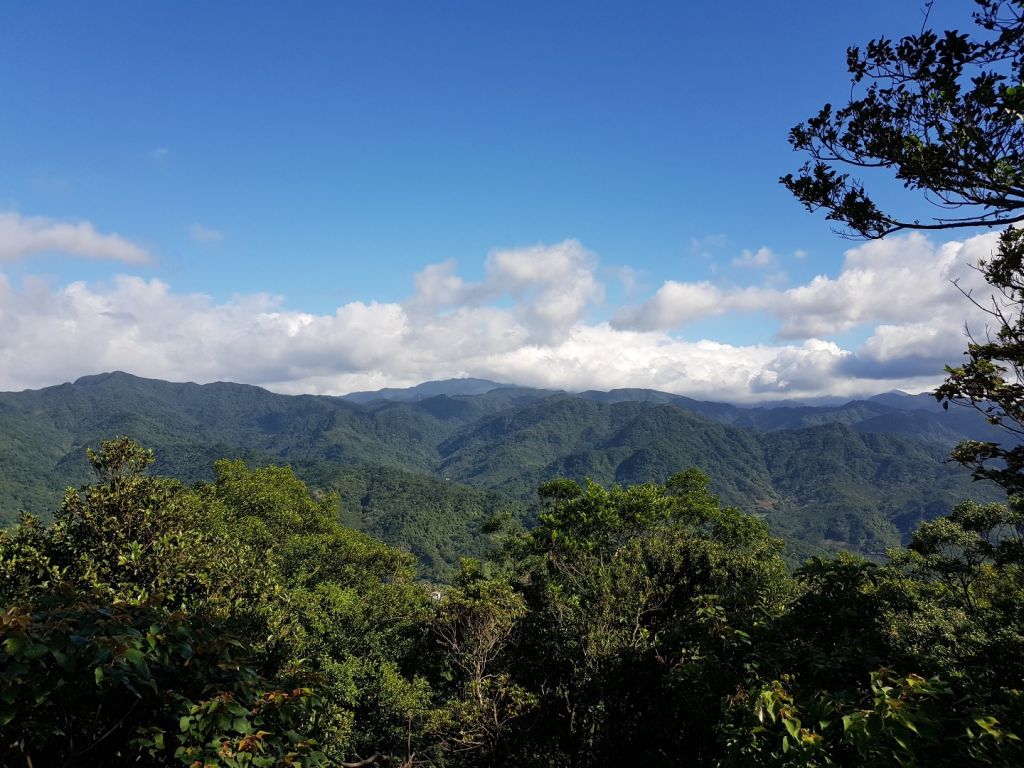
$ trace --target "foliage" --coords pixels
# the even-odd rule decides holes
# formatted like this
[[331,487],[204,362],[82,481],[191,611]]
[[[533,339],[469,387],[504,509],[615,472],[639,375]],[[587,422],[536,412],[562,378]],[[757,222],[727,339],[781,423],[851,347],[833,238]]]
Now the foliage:
[[106,765],[129,761],[133,755],[164,764],[191,764],[198,759],[213,765],[272,765],[287,757],[297,764],[319,764],[314,741],[288,738],[291,728],[308,724],[311,701],[307,691],[262,693],[268,682],[240,659],[236,640],[216,630],[148,604],[110,603],[63,588],[30,606],[10,606],[0,619],[3,647],[0,656],[4,671],[0,681],[0,721],[3,725],[2,761],[10,765],[30,758],[37,764],[76,764]]
[[[938,229],[1006,225],[993,258],[982,260],[977,267],[994,292],[988,300],[967,296],[991,317],[994,328],[970,340],[964,364],[947,368],[947,380],[935,393],[940,402],[970,406],[982,412],[989,423],[1006,431],[999,438],[963,440],[953,458],[974,470],[974,477],[992,480],[1012,494],[1024,492],[1024,317],[1024,231],[1011,225],[1024,220],[1024,5],[1018,0],[976,0],[974,36],[950,29],[940,34],[926,28],[897,42],[881,37],[863,49],[848,49],[848,68],[858,95],[839,110],[826,103],[818,115],[791,129],[790,144],[812,157],[798,175],[789,174],[780,181],[810,210],[824,209],[828,219],[839,222],[855,235],[876,238],[902,229]],[[836,167],[891,170],[907,189],[920,191],[944,212],[929,222],[883,210],[874,201],[862,181]]]
[[398,748],[399,736],[387,730],[388,717],[404,717],[411,696],[423,699],[423,686],[403,672],[415,651],[426,594],[411,581],[411,557],[335,522],[336,499],[311,497],[290,470],[273,467],[252,471],[237,461],[217,464],[217,481],[191,488],[143,473],[154,457],[127,439],[118,439],[89,454],[99,481],[79,492],[70,491],[52,526],[33,519],[0,534],[0,594],[3,610],[0,690],[3,762],[118,764],[140,760],[154,765],[326,765],[331,755],[368,754],[362,744]]
[[[226,455],[254,466],[286,464],[325,500],[338,494],[340,521],[417,556],[417,575],[440,582],[454,578],[460,557],[485,558],[503,537],[536,519],[536,486],[558,476],[606,485],[663,482],[682,467],[701,467],[725,502],[764,517],[773,533],[787,539],[787,560],[794,566],[809,556],[847,549],[876,557],[907,538],[918,523],[943,513],[960,499],[998,500],[998,488],[970,482],[970,474],[945,462],[949,447],[964,437],[987,442],[999,432],[967,409],[944,412],[937,404],[910,397],[875,398],[838,407],[739,408],[645,390],[570,394],[502,389],[474,396],[438,396],[412,402],[378,402],[361,406],[333,397],[289,397],[235,384],[173,384],[114,373],[34,392],[0,393],[0,521],[13,522],[22,508],[48,520],[60,501],[60,488],[87,482],[91,471],[82,448],[110,434],[130,433],[157,451],[153,471],[188,483],[215,481],[214,463]],[[498,537],[494,523],[507,521]]]
[[411,552],[417,559],[417,575],[433,581],[450,582],[458,571],[460,558],[485,558],[497,543],[494,534],[520,529],[530,515],[525,503],[491,492],[442,479],[383,467],[338,468],[334,473],[323,472],[315,481],[315,485],[336,489],[341,499],[341,521],[401,549]]
[[360,532],[340,526],[336,519],[337,497],[312,495],[289,468],[272,466],[251,470],[241,461],[221,461],[214,464],[215,482],[196,485],[189,497],[210,528],[265,555],[267,565],[272,564],[282,612],[271,651],[281,664],[302,665],[304,676],[289,683],[313,681],[321,711],[324,749],[332,754],[368,754],[400,744],[408,736],[405,725],[409,709],[426,709],[429,693],[414,674],[407,674],[420,651],[421,627],[427,605],[425,591],[413,582],[413,558]]
[[549,501],[536,529],[510,549],[511,560],[522,564],[513,582],[521,585],[529,610],[516,651],[531,662],[520,666],[516,680],[538,696],[527,753],[520,758],[527,762],[542,753],[561,765],[609,764],[623,761],[654,765],[673,765],[683,749],[697,762],[707,760],[715,751],[714,713],[742,676],[743,663],[758,626],[781,610],[789,590],[778,542],[770,538],[763,523],[719,504],[703,474],[695,470],[674,476],[663,486],[649,484],[608,490],[592,483],[582,486],[562,481],[543,486],[540,493]]
[[[1024,8],[1018,0],[976,0],[976,37],[953,30],[938,33],[926,27],[896,42],[886,38],[875,39],[863,49],[853,47],[847,51],[847,62],[854,86],[861,88],[846,106],[836,109],[827,103],[815,117],[791,129],[790,141],[794,148],[812,156],[798,175],[789,174],[781,180],[809,210],[825,209],[828,219],[840,222],[857,235],[874,238],[902,229],[932,229],[1013,223],[1024,219],[1024,128],[1021,118],[1022,83],[1024,79]],[[882,211],[870,196],[863,182],[834,167],[890,169],[907,189],[920,190],[939,207],[959,214],[927,222]]]
[[448,691],[448,700],[431,713],[433,727],[440,735],[438,747],[443,754],[463,756],[470,761],[507,752],[516,721],[536,708],[538,697],[514,681],[515,658],[509,653],[527,610],[525,600],[505,580],[484,578],[478,562],[466,560],[457,578],[457,587],[446,590],[435,614],[429,624],[430,635],[443,655],[438,669],[439,689]]
[[[0,537],[0,594],[3,598],[0,698],[3,702],[1,747],[4,764],[34,760],[36,764],[63,764],[84,760],[96,765],[117,764],[145,755],[156,764],[191,763],[215,744],[226,764],[272,764],[287,756],[297,764],[316,764],[315,741],[286,739],[286,726],[294,720],[309,721],[293,707],[310,703],[306,694],[275,694],[275,670],[259,652],[274,610],[274,593],[249,550],[210,537],[194,528],[195,518],[180,502],[181,485],[143,475],[153,456],[124,438],[105,442],[100,451],[88,454],[99,480],[79,493],[69,490],[55,524],[46,529],[32,519]],[[210,713],[218,701],[233,711],[231,723],[216,717],[212,724],[195,713]]]
[[978,267],[996,293],[988,305],[981,305],[994,320],[995,331],[987,332],[985,340],[971,339],[966,352],[967,362],[958,366],[947,367],[947,379],[935,395],[947,403],[968,405],[982,412],[990,423],[1005,431],[1002,440],[967,440],[959,444],[953,454],[957,461],[972,468],[975,477],[993,481],[1012,494],[1024,493],[1024,360],[1024,230],[1010,227],[1001,234],[997,251],[992,260],[983,260]]
[[90,454],[98,482],[69,494],[51,526],[30,518],[0,534],[0,756],[4,764],[292,765],[527,766],[615,764],[692,765],[1010,765],[1024,760],[1020,735],[1024,721],[1024,519],[1020,507],[968,502],[920,528],[906,550],[894,550],[881,566],[851,556],[812,560],[790,577],[764,522],[721,504],[698,469],[675,474],[665,483],[606,487],[561,478],[542,485],[537,526],[529,533],[507,534],[504,549],[489,561],[466,560],[450,585],[428,587],[413,580],[413,558],[335,521],[336,498],[310,493],[289,469],[217,462],[213,481],[189,486],[145,474],[154,456],[124,438]]
[[947,516],[923,525],[906,550],[892,550],[888,564],[878,566],[847,556],[832,561],[814,560],[796,573],[801,593],[763,638],[754,683],[732,699],[734,720],[726,729],[727,755],[738,765],[1014,765],[1024,759],[1021,738],[1024,717],[1021,591],[1022,587],[1020,511],[1000,505],[965,502]]
[[730,746],[738,765],[763,766],[819,766],[842,765],[860,766],[965,765],[1009,765],[1020,752],[1015,734],[1000,729],[1000,723],[990,716],[961,721],[952,689],[939,678],[926,679],[916,674],[898,675],[884,668],[871,674],[869,690],[858,700],[842,700],[820,690],[805,700],[797,700],[784,681],[775,681],[751,692],[753,716],[747,730],[738,732]]

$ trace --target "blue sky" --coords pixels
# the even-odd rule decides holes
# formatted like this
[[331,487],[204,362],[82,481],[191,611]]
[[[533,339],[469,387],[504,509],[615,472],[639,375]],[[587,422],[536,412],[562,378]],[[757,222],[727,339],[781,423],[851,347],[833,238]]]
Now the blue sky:
[[[0,335],[1,389],[46,385],[113,367],[166,378],[245,380],[284,391],[336,392],[455,375],[480,375],[564,387],[645,385],[741,400],[863,392],[931,384],[891,341],[883,354],[878,328],[922,324],[937,306],[948,315],[948,296],[886,316],[891,296],[838,321],[818,323],[822,301],[844,302],[865,279],[849,272],[848,248],[820,217],[809,216],[776,181],[801,163],[785,141],[789,126],[849,94],[845,46],[920,28],[921,2],[793,2],[782,3],[200,2],[191,3],[57,2],[9,4],[0,27],[0,217]],[[858,259],[878,286],[900,279],[877,268],[903,262],[947,280],[966,260],[953,258],[946,271],[932,268],[943,241],[895,239]],[[968,26],[972,2],[936,0],[933,24]],[[794,374],[778,355],[822,356],[807,343],[834,345],[831,362]],[[859,355],[891,366],[882,376],[853,378],[839,370]],[[423,293],[423,270],[447,262],[444,295]],[[649,351],[649,357],[602,372],[601,352]],[[714,345],[723,345],[727,384],[716,388]],[[929,351],[934,364],[963,347],[958,337]],[[698,343],[710,345],[701,371],[684,371]],[[376,355],[357,347],[377,332]],[[816,275],[833,282],[811,290]],[[818,292],[800,304],[801,288]]]

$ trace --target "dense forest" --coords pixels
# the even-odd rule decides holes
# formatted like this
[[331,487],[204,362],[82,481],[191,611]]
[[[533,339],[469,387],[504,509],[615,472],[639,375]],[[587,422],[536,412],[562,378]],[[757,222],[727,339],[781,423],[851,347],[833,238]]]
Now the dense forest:
[[879,558],[888,547],[905,543],[918,524],[944,513],[961,500],[995,501],[1006,497],[995,484],[972,481],[970,472],[948,460],[958,441],[999,438],[997,431],[972,409],[943,410],[932,396],[887,395],[830,406],[741,407],[699,401],[650,390],[570,393],[508,387],[489,382],[436,382],[406,391],[387,391],[348,398],[278,395],[259,388],[234,384],[175,384],[113,372],[42,390],[0,394],[0,519],[12,523],[23,510],[49,520],[64,488],[80,486],[91,478],[84,450],[113,435],[130,435],[157,453],[156,472],[187,482],[212,479],[212,463],[221,458],[241,458],[254,465],[287,464],[315,490],[339,495],[343,522],[417,555],[421,576],[447,580],[463,556],[481,557],[490,545],[481,527],[496,515],[529,528],[538,513],[537,486],[557,476],[609,485],[663,481],[683,468],[698,467],[712,478],[712,488],[726,503],[765,519],[771,532],[786,540],[784,556],[794,566],[809,556],[844,550]]
[[4,602],[0,716],[3,764],[360,765],[894,765],[1020,764],[1024,751],[1013,726],[1024,714],[1024,623],[1024,517],[1017,507],[967,502],[917,529],[907,549],[892,550],[882,566],[850,555],[810,560],[791,575],[763,521],[721,504],[697,469],[674,475],[664,483],[604,487],[558,479],[540,487],[543,507],[530,533],[503,533],[487,561],[467,559],[446,586],[416,581],[412,556],[338,523],[336,498],[311,494],[288,468],[249,469],[241,460],[216,462],[213,481],[189,485],[145,473],[153,455],[125,438],[89,453],[97,481],[79,491],[69,491],[50,526],[30,517],[0,535],[0,598]]
[[[1024,5],[1018,0],[976,0],[975,36],[930,30],[848,51],[852,99],[793,128],[789,141],[811,160],[781,181],[803,204],[860,237],[879,238],[900,230],[1003,226],[997,249],[977,266],[992,291],[989,329],[975,336],[932,400],[891,395],[830,407],[739,408],[640,390],[570,395],[467,381],[343,398],[283,397],[239,384],[177,385],[112,373],[41,391],[0,394],[4,528],[0,530],[0,764],[15,766],[525,766],[1018,766],[1024,763],[1024,229],[1024,73]],[[928,222],[881,207],[849,169],[882,168],[941,208]]]

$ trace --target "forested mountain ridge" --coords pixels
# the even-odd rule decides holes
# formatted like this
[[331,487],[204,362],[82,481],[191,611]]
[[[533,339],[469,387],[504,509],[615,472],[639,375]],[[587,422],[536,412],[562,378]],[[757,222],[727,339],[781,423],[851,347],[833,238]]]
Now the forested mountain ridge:
[[9,524],[22,509],[46,516],[56,505],[61,488],[86,483],[89,472],[83,449],[115,434],[127,434],[156,450],[158,472],[190,482],[209,478],[213,460],[239,457],[255,465],[287,463],[316,488],[339,493],[345,521],[417,553],[431,575],[444,576],[460,554],[479,554],[485,545],[480,528],[494,509],[528,522],[537,486],[555,477],[588,478],[605,485],[663,480],[690,465],[706,470],[724,501],[766,518],[774,532],[787,538],[792,558],[840,547],[875,554],[906,537],[920,521],[942,514],[962,498],[997,499],[995,488],[971,482],[967,472],[945,461],[957,439],[990,437],[993,430],[974,413],[960,408],[945,412],[925,396],[893,394],[837,406],[744,407],[704,402],[652,390],[570,393],[512,387],[473,379],[468,386],[478,394],[446,394],[466,390],[465,381],[435,382],[414,389],[360,394],[361,403],[345,397],[279,395],[249,385],[171,383],[114,372],[36,391],[0,393],[0,517]]
[[359,403],[369,403],[381,400],[416,401],[440,395],[477,395],[503,388],[514,388],[513,386],[484,379],[472,378],[459,378],[439,381],[428,381],[412,387],[404,388],[387,388],[379,390],[354,392],[341,396],[348,401]]

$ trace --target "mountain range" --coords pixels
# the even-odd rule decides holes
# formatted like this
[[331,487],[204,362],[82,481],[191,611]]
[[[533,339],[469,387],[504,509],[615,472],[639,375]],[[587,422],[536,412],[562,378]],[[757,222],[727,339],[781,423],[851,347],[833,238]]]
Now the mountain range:
[[47,518],[57,506],[63,489],[90,481],[85,448],[114,435],[129,435],[157,452],[155,471],[191,482],[211,479],[214,460],[239,457],[254,465],[287,463],[313,487],[339,494],[342,520],[417,554],[425,576],[445,578],[460,556],[479,556],[491,543],[488,521],[497,516],[528,527],[536,512],[536,487],[558,475],[605,484],[661,481],[693,465],[707,472],[723,501],[765,518],[773,531],[785,539],[790,560],[844,548],[876,557],[903,539],[922,521],[944,513],[961,498],[1000,499],[997,487],[972,481],[968,472],[948,461],[950,448],[961,439],[999,440],[1002,436],[972,409],[942,407],[930,396],[893,392],[836,405],[781,404],[752,407],[701,401],[653,390],[627,389],[575,393],[518,387],[479,379],[458,379],[342,396],[281,395],[250,385],[171,383],[114,371],[39,390],[0,393],[0,522],[10,523],[24,510]]

